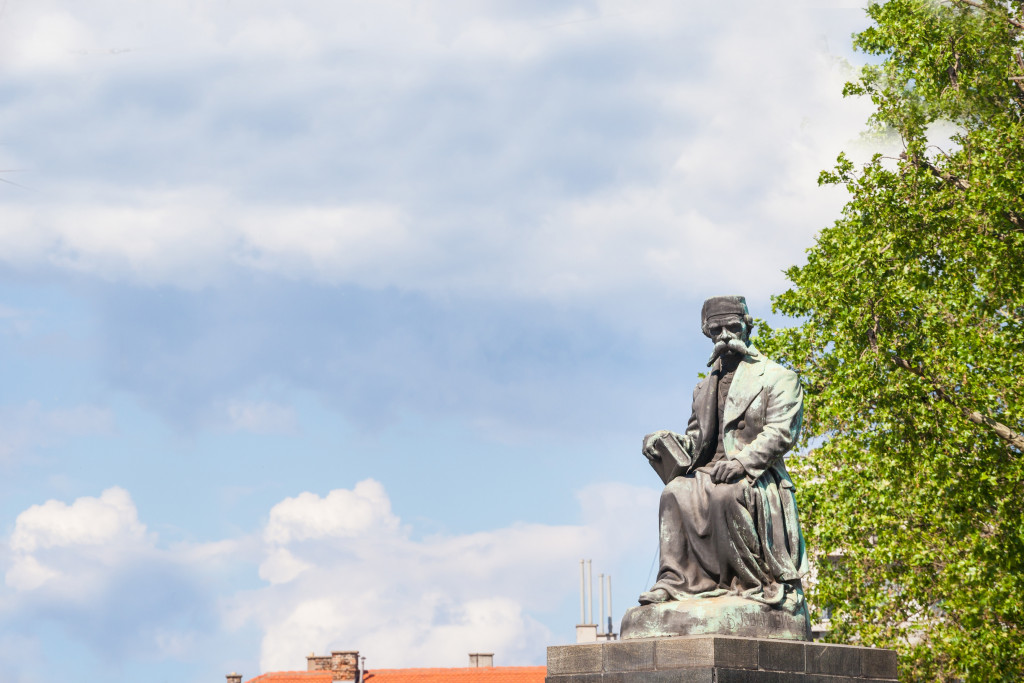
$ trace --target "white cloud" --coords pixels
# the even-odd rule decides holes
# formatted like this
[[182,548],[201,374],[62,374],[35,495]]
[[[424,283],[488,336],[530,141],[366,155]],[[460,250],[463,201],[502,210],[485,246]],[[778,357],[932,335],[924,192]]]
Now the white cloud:
[[389,600],[376,606],[361,604],[356,595],[345,595],[355,602],[342,602],[342,596],[309,599],[298,603],[280,622],[267,625],[262,647],[261,670],[266,671],[294,669],[304,653],[313,650],[324,652],[341,638],[356,642],[371,667],[432,666],[465,666],[467,652],[495,652],[500,664],[532,662],[549,643],[550,634],[539,622],[525,614],[520,601],[502,597],[472,599],[462,602],[448,598],[440,591],[421,595],[403,592],[407,594],[404,601]]
[[13,564],[6,574],[6,584],[20,590],[33,590],[74,570],[78,579],[87,578],[88,571],[85,566],[66,565],[62,567],[48,566],[47,556],[60,556],[53,551],[70,550],[80,559],[106,566],[117,563],[127,553],[150,547],[151,543],[147,537],[145,525],[139,522],[136,508],[127,491],[118,487],[111,487],[103,492],[99,498],[89,497],[79,498],[70,505],[58,500],[51,500],[39,505],[34,505],[18,515],[9,545],[14,554]]
[[91,41],[89,28],[75,17],[72,9],[40,6],[28,12],[14,12],[6,18],[17,18],[19,30],[6,32],[5,39],[6,46],[0,51],[9,67],[16,71],[33,72],[63,70],[73,66],[76,50],[80,50]]
[[273,584],[286,583],[293,580],[305,571],[313,566],[309,563],[301,561],[285,548],[278,548],[270,551],[265,560],[259,566],[259,577]]
[[0,248],[4,255],[1,259],[11,265],[40,264],[94,276],[105,281],[128,281],[150,285],[171,284],[191,289],[213,284],[238,267],[291,278],[333,283],[355,280],[371,286],[392,284],[398,270],[422,255],[423,249],[409,233],[398,211],[378,206],[329,207],[273,206],[244,207],[208,191],[187,189],[173,192],[143,192],[128,204],[86,204],[30,208],[16,205],[0,207]]
[[[7,202],[0,212],[0,253],[5,263],[29,269],[57,268],[112,281],[196,288],[246,270],[323,283],[491,297],[557,298],[586,306],[607,305],[608,292],[677,297],[703,294],[716,249],[730,251],[745,290],[769,291],[781,285],[780,270],[800,259],[813,234],[836,214],[844,196],[816,188],[817,173],[857,136],[868,106],[839,97],[845,71],[820,48],[822,32],[842,41],[862,20],[842,2],[691,6],[660,1],[547,4],[435,2],[247,3],[245,10],[206,4],[182,12],[179,3],[159,0],[127,9],[120,3],[50,1],[17,6],[6,32],[53,24],[46,51],[134,49],[104,62],[84,58],[60,62],[69,74],[86,77],[76,112],[93,130],[69,158],[63,150],[19,144],[17,163],[35,167],[31,153],[51,158],[44,199]],[[0,118],[4,131],[31,142],[36,121],[60,121],[67,104],[45,94],[60,86],[51,59],[34,56],[34,42],[16,41],[4,48],[12,57],[15,78],[33,79],[34,87]],[[80,159],[109,156],[125,167],[95,175]]]
[[[147,530],[128,491],[116,486],[104,490],[98,497],[82,496],[69,503],[53,499],[30,507],[19,514],[3,553],[6,591],[0,593],[5,615],[0,622],[0,634],[16,623],[15,632],[38,635],[42,629],[48,643],[69,642],[119,666],[138,658],[161,661],[194,660],[207,642],[217,637],[215,579],[254,557],[246,551],[246,539],[231,539],[215,543],[190,543],[169,548],[161,547],[157,534]],[[51,647],[33,660],[26,669],[43,671],[62,665]],[[6,658],[0,637],[0,660],[7,666],[18,661],[17,657]]]
[[52,579],[58,578],[61,574],[57,570],[44,566],[32,555],[23,556],[17,558],[5,575],[5,581],[7,585],[19,590],[34,590]]
[[654,530],[656,491],[615,484],[596,485],[579,492],[585,523],[577,526],[526,524],[468,534],[431,536],[416,541],[393,515],[385,490],[374,480],[365,480],[350,490],[338,489],[322,498],[307,492],[274,506],[264,533],[266,554],[259,573],[271,586],[237,595],[228,614],[230,624],[257,623],[263,631],[261,669],[267,671],[291,668],[309,650],[326,651],[333,647],[357,648],[377,666],[458,666],[469,651],[495,651],[507,663],[533,661],[551,640],[551,633],[538,619],[575,588],[573,568],[580,557],[597,555],[608,566],[641,550],[646,555],[648,538],[635,532],[638,525]]
[[291,542],[330,538],[352,538],[367,534],[392,533],[398,528],[398,520],[391,512],[389,499],[382,486],[370,478],[357,484],[352,491],[341,489],[331,491],[324,499],[307,491],[293,498],[286,499],[272,508],[264,537],[271,544],[286,544]]
[[383,269],[386,277],[395,273],[394,265],[411,265],[414,258],[422,255],[426,245],[419,245],[399,211],[383,207],[361,207],[269,208],[251,214],[242,226],[241,252],[234,260],[253,268],[300,279],[311,277],[328,282],[342,282],[354,279],[362,280],[364,284],[393,284],[386,280],[375,282],[375,271]]
[[118,487],[113,487],[104,491],[99,498],[85,497],[79,498],[71,505],[53,499],[41,505],[34,505],[17,517],[10,543],[12,549],[19,552],[29,553],[58,546],[88,546],[133,544],[143,541],[145,537],[145,526],[138,521],[136,509],[127,491]]

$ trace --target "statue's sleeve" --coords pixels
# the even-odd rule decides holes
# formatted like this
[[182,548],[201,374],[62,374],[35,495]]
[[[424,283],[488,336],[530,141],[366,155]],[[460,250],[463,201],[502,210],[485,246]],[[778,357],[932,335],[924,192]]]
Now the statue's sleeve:
[[775,374],[774,382],[764,387],[766,403],[764,425],[757,437],[743,448],[735,457],[743,466],[749,476],[756,480],[770,466],[794,446],[799,437],[802,420],[803,395],[798,376],[792,371],[782,370]]
[[[700,435],[700,430],[698,416],[698,410],[697,399],[704,385],[707,380],[703,380],[694,388],[691,412],[686,429],[685,434],[689,439],[692,447],[697,448],[702,442]],[[696,458],[697,453],[693,452]]]

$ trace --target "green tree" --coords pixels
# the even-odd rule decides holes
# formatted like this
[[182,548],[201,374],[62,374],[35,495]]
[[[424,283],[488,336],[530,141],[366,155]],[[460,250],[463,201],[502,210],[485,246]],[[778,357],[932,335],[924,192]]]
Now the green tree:
[[[804,264],[786,271],[792,288],[773,299],[773,310],[801,321],[795,328],[761,330],[757,344],[801,373],[806,391],[804,455],[793,459],[804,529],[818,568],[811,603],[832,608],[829,640],[892,647],[900,650],[901,680],[1018,681],[1024,676],[1024,294],[1024,2],[895,0],[868,5],[871,27],[853,37],[856,49],[877,57],[844,92],[870,97],[875,106],[871,128],[901,140],[903,153],[894,159],[878,155],[859,169],[844,156],[819,182],[846,185],[850,199],[836,223],[821,231]],[[956,131],[948,142],[929,139],[937,121]]]

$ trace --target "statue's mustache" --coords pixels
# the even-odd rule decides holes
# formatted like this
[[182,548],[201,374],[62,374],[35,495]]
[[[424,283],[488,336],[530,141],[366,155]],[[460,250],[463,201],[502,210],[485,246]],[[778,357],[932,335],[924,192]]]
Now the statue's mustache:
[[735,353],[745,357],[748,348],[741,338],[731,337],[727,339],[721,339],[716,342],[712,353],[707,364],[708,367],[712,366],[719,357],[726,353]]

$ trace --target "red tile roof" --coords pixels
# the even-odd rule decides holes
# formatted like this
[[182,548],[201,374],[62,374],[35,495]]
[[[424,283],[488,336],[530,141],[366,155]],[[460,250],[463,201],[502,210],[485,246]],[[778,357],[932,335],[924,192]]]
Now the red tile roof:
[[544,683],[546,672],[546,666],[535,666],[531,667],[485,667],[439,668],[368,669],[364,677],[364,683]]
[[251,679],[246,683],[332,683],[332,673],[329,671],[318,671],[314,672],[298,671],[287,671],[283,672],[275,672],[263,674]]

